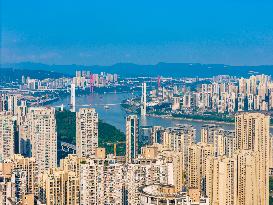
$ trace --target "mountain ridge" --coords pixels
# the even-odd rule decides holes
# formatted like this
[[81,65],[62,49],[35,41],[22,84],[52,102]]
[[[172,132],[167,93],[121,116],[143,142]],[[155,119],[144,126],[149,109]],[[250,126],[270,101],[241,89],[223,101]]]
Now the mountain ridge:
[[116,73],[124,77],[149,76],[154,76],[177,77],[211,77],[217,75],[248,76],[252,74],[262,74],[273,75],[273,65],[247,66],[234,66],[223,64],[212,64],[190,63],[172,63],[160,62],[156,64],[148,65],[143,65],[132,63],[117,63],[109,66],[101,65],[91,65],[93,66],[71,64],[69,65],[58,65],[52,64],[52,65],[40,63],[26,62],[20,62],[22,63],[8,64],[3,64],[0,68],[11,68],[15,69],[36,70],[41,70],[58,72],[71,75],[75,75],[74,74],[76,70],[89,70],[94,73],[105,72],[112,73]]

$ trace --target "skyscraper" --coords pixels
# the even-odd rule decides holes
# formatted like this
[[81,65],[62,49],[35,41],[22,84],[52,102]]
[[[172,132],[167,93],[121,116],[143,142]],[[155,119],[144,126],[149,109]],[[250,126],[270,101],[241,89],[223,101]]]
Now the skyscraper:
[[270,145],[269,152],[270,150],[269,157],[269,167],[271,170],[271,174],[273,171],[273,137],[271,134],[270,139]]
[[146,83],[144,83],[146,82],[142,83],[142,90],[141,105],[141,115],[144,116],[146,115]]
[[41,202],[47,205],[51,205],[55,204],[62,205],[78,205],[80,200],[79,185],[79,178],[76,174],[75,172],[58,169],[56,168],[57,169],[52,169],[47,173],[43,174],[43,175],[41,179],[41,183],[39,187],[40,197]]
[[214,158],[216,157],[208,157],[206,165],[206,194],[210,199],[212,205],[220,205],[224,204],[233,205],[237,205],[237,162],[235,158],[229,158],[225,156]]
[[[257,196],[259,195],[259,191],[257,189],[257,181],[255,180],[256,176],[255,164],[257,163],[257,158],[255,158],[255,154],[250,150],[241,150],[234,154],[235,159],[236,157],[238,170],[237,183],[237,203],[241,205],[253,205],[260,204],[257,200]],[[261,203],[263,204],[267,204],[268,200],[266,203]]]
[[123,165],[117,162],[112,158],[104,158],[100,156],[98,159],[97,157],[91,158],[87,158],[85,163],[80,163],[80,187],[81,193],[80,200],[80,204],[114,204],[122,204],[122,187],[124,175],[123,174]]
[[6,112],[1,112],[0,115],[0,163],[2,160],[9,159],[14,153],[15,149],[14,145],[15,137],[15,122],[14,118],[10,113]]
[[26,176],[26,185],[25,189],[26,193],[32,194],[36,194],[37,188],[37,168],[36,159],[32,157],[30,158],[26,158],[19,154],[15,154],[11,159],[11,161],[13,165],[13,169],[21,170],[21,171],[25,172]]
[[180,97],[173,97],[172,109],[173,111],[181,109],[180,108]]
[[260,113],[243,113],[236,115],[235,122],[236,122],[235,127],[237,148],[240,150],[248,150],[253,151],[256,159],[255,165],[256,175],[255,179],[256,183],[256,187],[259,192],[257,196],[257,205],[264,205],[268,204],[269,198],[269,155],[270,157],[269,150],[269,133],[270,117],[264,114]]
[[80,157],[94,156],[95,154],[96,149],[98,146],[98,115],[95,110],[94,108],[80,108],[76,115],[76,147],[77,155]]
[[51,107],[31,107],[27,115],[27,122],[28,126],[27,135],[29,136],[31,144],[31,154],[36,160],[38,168],[38,173],[42,174],[43,173],[51,168],[54,168],[57,164],[57,135],[56,128],[55,109]]
[[180,124],[182,125],[176,125],[176,127],[172,127],[168,128],[164,131],[163,138],[163,143],[164,147],[172,150],[182,152],[183,156],[183,161],[182,165],[185,172],[187,172],[188,164],[188,148],[195,140],[196,131],[194,127],[190,125],[186,125]]
[[71,107],[71,112],[75,112],[75,85],[73,82],[71,85],[71,97],[70,101]]
[[12,167],[12,163],[3,163],[1,166],[2,175],[0,175],[1,179],[0,184],[0,204],[3,205],[18,204],[22,204],[19,202],[21,202],[26,193],[26,172],[23,171],[19,169],[13,169]]
[[138,115],[130,115],[126,117],[126,162],[129,163],[135,158],[137,157],[138,153],[138,144],[139,126],[139,120],[137,116]]

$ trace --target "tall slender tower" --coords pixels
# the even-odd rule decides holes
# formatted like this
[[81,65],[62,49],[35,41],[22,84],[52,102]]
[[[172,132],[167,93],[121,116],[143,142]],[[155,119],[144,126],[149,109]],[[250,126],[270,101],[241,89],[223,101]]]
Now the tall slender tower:
[[98,115],[94,108],[80,108],[76,115],[76,146],[77,156],[82,157],[95,156],[96,149],[98,146]]
[[75,85],[73,82],[71,85],[71,103],[70,101],[71,105],[71,112],[75,112]]
[[138,154],[138,143],[139,125],[139,120],[137,116],[138,115],[130,115],[126,117],[126,162],[129,163],[133,160],[132,159],[136,158]]
[[93,93],[94,91],[94,78],[93,74],[90,74],[90,93]]
[[31,154],[36,160],[38,168],[38,174],[42,174],[52,168],[55,168],[57,164],[57,135],[56,128],[55,109],[51,107],[30,107],[27,116],[27,135],[29,136],[31,145]]
[[257,196],[257,205],[267,205],[269,200],[269,133],[270,117],[264,114],[260,113],[241,113],[236,116],[235,121],[236,138],[237,148],[240,150],[249,150],[253,152],[256,160],[255,164],[256,176],[255,180],[256,184],[257,190],[259,190]]
[[0,112],[0,162],[3,160],[8,159],[13,156],[15,149],[14,143],[15,131],[15,121],[13,116],[8,112]]
[[144,83],[146,82],[142,83],[142,90],[141,105],[141,115],[144,116],[146,115],[146,83]]
[[161,78],[162,77],[158,76],[157,81],[157,89],[159,90],[161,87]]

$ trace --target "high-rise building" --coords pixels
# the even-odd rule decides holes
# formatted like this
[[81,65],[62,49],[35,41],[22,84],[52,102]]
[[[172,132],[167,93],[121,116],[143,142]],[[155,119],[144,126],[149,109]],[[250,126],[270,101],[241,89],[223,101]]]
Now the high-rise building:
[[[3,161],[5,162],[0,163],[0,204],[6,205],[9,204],[21,204],[26,205],[26,203],[22,203],[31,195],[37,194],[37,181],[38,183],[37,176],[37,167],[34,158],[25,158],[20,155],[15,155],[9,159]],[[31,203],[27,203],[27,205],[35,205]]]
[[195,137],[196,131],[194,127],[190,125],[186,125],[180,124],[175,127],[172,127],[168,128],[164,131],[163,138],[163,145],[164,147],[172,150],[175,151],[181,152],[183,155],[183,161],[182,165],[185,172],[187,172],[188,164],[188,147],[195,141]]
[[16,94],[1,94],[0,97],[0,112],[5,111],[7,111],[13,115],[16,115],[17,113],[18,99],[18,95]]
[[228,204],[229,205],[237,205],[237,162],[235,158],[229,158],[225,156],[222,156],[217,158],[213,157],[208,157],[206,165],[206,194],[210,200],[212,205]]
[[200,169],[200,151],[195,143],[188,147],[188,156],[190,156],[188,159],[187,174],[188,172],[188,185],[189,189],[197,189],[199,192],[200,193],[201,182]]
[[152,137],[151,141],[152,139],[152,144],[157,143],[162,143],[163,139],[163,136],[164,128],[160,126],[153,126],[152,128],[151,139]]
[[180,108],[180,97],[173,97],[172,109],[173,111],[181,109]]
[[146,115],[146,94],[147,96],[146,91],[146,83],[144,83],[146,82],[142,83],[142,89],[141,104],[141,115],[144,116]]
[[260,113],[241,113],[235,116],[235,127],[236,137],[237,149],[242,150],[249,150],[254,152],[255,157],[255,161],[256,177],[252,180],[256,180],[256,189],[260,191],[257,196],[257,205],[264,205],[268,204],[269,198],[269,148],[270,140],[269,133],[270,117],[264,114]]
[[253,151],[249,150],[239,150],[234,153],[233,157],[222,156],[218,157],[208,157],[206,165],[206,177],[205,190],[206,194],[211,200],[212,205],[224,204],[235,205],[255,205],[260,203],[257,202],[259,193],[257,190],[257,186],[255,165],[257,160]]
[[14,169],[14,165],[11,161],[7,161],[9,162],[0,163],[0,168],[1,172],[0,177],[0,204],[6,205],[15,204],[21,204],[23,197],[26,193],[27,189],[26,190],[27,180],[27,175],[25,171],[21,169],[15,168]]
[[182,190],[183,186],[185,185],[184,180],[182,164],[182,159],[183,157],[181,152],[174,151],[165,148],[159,144],[154,144],[144,147],[142,147],[141,152],[137,159],[135,159],[133,163],[130,163],[125,166],[125,184],[128,204],[139,204],[140,199],[140,195],[139,188],[146,185],[155,184],[167,184],[174,187],[174,190],[178,192]]
[[85,194],[84,190],[80,189],[81,185],[80,183],[81,165],[86,164],[87,160],[86,158],[81,158],[76,155],[68,155],[65,159],[61,159],[59,168],[50,169],[50,171],[44,174],[39,182],[39,193],[38,197],[40,202],[47,205],[56,205],[54,204],[63,205],[70,205],[89,204],[80,202],[80,196]]
[[27,106],[26,101],[21,101],[21,105],[19,107],[18,105],[17,112],[17,126],[20,126],[25,122],[27,113]]
[[51,169],[48,173],[43,174],[39,188],[39,192],[40,196],[39,197],[41,202],[47,205],[76,205],[80,204],[80,200],[79,179],[75,172],[68,171],[64,171],[56,168],[55,169]]
[[130,115],[126,117],[126,162],[128,163],[132,162],[133,159],[137,157],[138,153],[138,144],[139,126],[139,120],[137,116],[138,115]]
[[77,156],[82,157],[95,156],[95,152],[97,147],[98,147],[98,114],[95,110],[94,108],[81,108],[76,114],[76,146]]
[[[254,152],[250,150],[241,150],[234,154],[235,159],[236,157],[237,163],[237,194],[236,198],[237,200],[237,204],[244,205],[253,205],[260,204],[257,200],[258,200],[259,191],[257,191],[257,181],[255,180],[256,176],[255,164],[257,163],[257,159],[255,156]],[[268,200],[267,202],[261,204],[263,204],[268,204]]]
[[37,189],[38,173],[37,171],[38,169],[36,161],[36,159],[32,157],[30,158],[26,158],[19,154],[15,154],[11,159],[12,165],[13,165],[13,169],[20,170],[26,173],[26,185],[25,189],[26,193],[31,194],[37,194]]
[[273,170],[273,137],[271,134],[270,139],[269,152],[270,150],[269,157],[269,169],[270,167],[272,174],[273,172],[272,173]]
[[85,157],[79,157],[75,154],[70,154],[65,158],[60,160],[60,169],[66,171],[71,171],[76,173],[78,177],[80,174],[80,165],[81,163],[85,163],[86,159]]
[[71,112],[75,112],[75,106],[76,102],[74,101],[76,100],[75,97],[76,99],[75,92],[75,85],[73,82],[71,85],[71,92],[70,90],[71,94],[70,104],[71,108]]
[[81,192],[80,197],[80,204],[97,204],[101,205],[106,204],[122,204],[122,196],[123,174],[123,164],[117,163],[114,159],[110,158],[98,158],[87,158],[85,163],[80,163],[80,188]]
[[220,127],[218,125],[212,124],[205,124],[207,125],[203,125],[201,131],[201,142],[203,142],[209,144],[214,144],[214,141],[216,137],[219,132]]
[[57,164],[57,135],[56,128],[55,109],[51,107],[30,107],[27,116],[27,134],[30,141],[31,154],[36,160],[38,168],[38,173],[41,174],[47,171],[51,168],[54,168]]
[[2,160],[9,159],[15,152],[15,121],[14,116],[7,112],[1,112],[0,115],[0,163]]

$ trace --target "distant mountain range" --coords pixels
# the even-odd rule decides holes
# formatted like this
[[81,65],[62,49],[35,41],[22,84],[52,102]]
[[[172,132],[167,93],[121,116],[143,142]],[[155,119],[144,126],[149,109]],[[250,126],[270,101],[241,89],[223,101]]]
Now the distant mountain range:
[[76,70],[89,70],[94,73],[106,72],[109,73],[116,73],[124,77],[147,76],[153,76],[176,77],[209,77],[217,75],[247,76],[254,74],[262,74],[273,75],[273,65],[249,66],[232,66],[221,64],[210,64],[188,63],[159,63],[155,65],[140,65],[129,63],[119,63],[109,66],[102,66],[96,65],[92,66],[76,65],[50,65],[38,63],[26,62],[21,63],[11,64],[5,64],[0,67],[4,68],[8,68],[30,70],[37,70],[52,71],[69,75],[74,75]]

